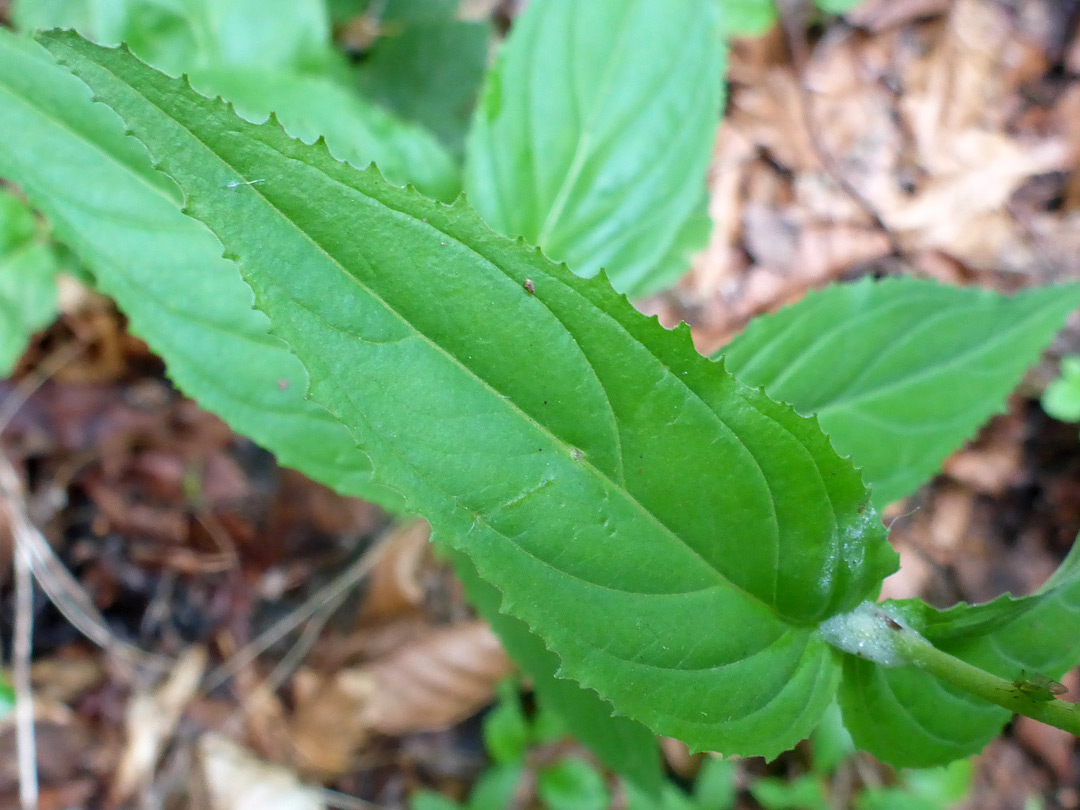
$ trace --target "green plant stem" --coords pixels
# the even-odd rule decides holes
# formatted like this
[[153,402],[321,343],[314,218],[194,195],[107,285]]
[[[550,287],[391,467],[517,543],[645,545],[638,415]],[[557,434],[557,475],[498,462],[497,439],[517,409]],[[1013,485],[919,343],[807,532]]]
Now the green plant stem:
[[918,633],[906,627],[893,627],[895,648],[904,658],[941,680],[1018,714],[1024,715],[1080,736],[1080,705],[1054,698],[1047,700],[1037,700],[1026,695],[1013,683],[961,660],[940,650]]

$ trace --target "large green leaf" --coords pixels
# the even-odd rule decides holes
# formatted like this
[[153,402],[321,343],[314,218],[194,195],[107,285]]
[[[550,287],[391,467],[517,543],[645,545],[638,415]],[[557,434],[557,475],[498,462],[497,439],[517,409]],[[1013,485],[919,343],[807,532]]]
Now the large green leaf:
[[56,256],[47,241],[39,236],[33,214],[27,206],[5,190],[0,189],[0,377],[10,374],[16,362],[25,349],[30,336],[37,330],[45,326],[55,317],[57,305],[56,275],[58,269]]
[[0,29],[0,130],[5,133],[5,146],[0,152],[0,176],[16,182],[51,222],[58,237],[69,244],[90,267],[101,290],[115,298],[129,318],[131,329],[167,360],[170,375],[181,388],[255,441],[273,448],[281,461],[350,494],[364,491],[364,459],[347,432],[321,408],[304,400],[305,371],[280,340],[269,335],[267,317],[251,308],[251,293],[233,264],[220,258],[220,248],[206,230],[180,213],[176,187],[151,167],[145,152],[136,141],[124,137],[121,123],[109,109],[92,103],[85,86],[60,67],[39,46]]
[[[1003,407],[1006,397],[1080,300],[1080,285],[1032,290],[1009,298],[986,290],[947,288],[928,281],[905,278],[830,287],[776,314],[757,320],[722,353],[734,374],[805,412],[815,412],[836,445],[862,467],[879,505],[908,494],[988,418]],[[888,669],[848,656],[841,694],[845,722],[859,746],[896,765],[922,766],[939,764],[980,751],[1008,719],[1008,712],[940,682],[915,667]],[[1080,555],[1077,551],[1037,596],[1025,599],[1002,598],[983,605],[962,605],[940,612],[915,599],[898,605],[912,626],[945,651],[1005,677],[1016,678],[1023,668],[1057,676],[1080,661]]]
[[[846,657],[840,697],[845,723],[858,746],[897,766],[921,766],[936,765],[979,752],[998,733],[1009,718],[1009,712],[942,683],[914,666],[886,670],[854,656]],[[1034,597],[1017,601],[1017,616],[986,633],[981,628],[961,629],[946,615],[934,614],[917,601],[893,603],[912,625],[940,649],[1009,680],[1022,679],[1024,671],[1059,678],[1080,661],[1080,545],[1076,546],[1058,571]]]
[[619,711],[697,747],[773,756],[805,735],[826,708],[837,686],[839,655],[821,640],[816,623],[871,596],[896,561],[857,473],[836,455],[815,423],[742,384],[694,351],[686,329],[669,332],[637,312],[602,279],[580,279],[527,246],[492,233],[463,202],[449,208],[334,160],[325,149],[289,139],[276,124],[255,126],[129,56],[61,33],[45,40],[122,118],[184,191],[189,212],[215,231],[257,294],[255,300],[310,371],[312,396],[348,424],[372,461],[375,479],[429,519],[444,541],[470,556],[480,576],[503,592],[503,610],[532,627],[561,658],[564,673],[599,692]]
[[427,130],[400,120],[349,89],[328,69],[315,70],[318,53],[330,54],[329,25],[323,0],[273,1],[231,0],[224,2],[165,0],[79,0],[66,5],[25,1],[16,8],[16,18],[24,28],[76,28],[99,44],[127,43],[142,59],[171,74],[187,73],[200,92],[220,95],[235,104],[239,113],[252,120],[265,120],[272,111],[291,134],[309,142],[323,135],[336,156],[362,168],[375,161],[387,179],[400,184],[413,183],[427,195],[450,201],[460,192],[460,172],[452,157]]
[[1080,305],[1080,283],[1033,290],[1009,297],[978,288],[953,288],[910,277],[832,286],[774,314],[756,320],[721,352],[730,371],[746,384],[763,387],[771,397],[790,403],[803,413],[815,413],[839,452],[849,454],[862,471],[879,508],[911,493],[992,415],[1003,410],[1007,398],[1073,309]]
[[[106,108],[92,103],[84,85],[55,63],[39,46],[0,31],[0,129],[7,134],[5,150],[0,150],[0,176],[14,180],[47,213],[57,231],[93,269],[99,288],[114,297],[130,318],[130,328],[166,360],[170,376],[180,388],[234,427],[274,452],[282,464],[296,468],[343,493],[364,496],[393,508],[394,499],[371,485],[366,456],[357,449],[350,433],[326,412],[303,397],[305,371],[277,338],[270,336],[265,315],[251,308],[251,292],[232,263],[221,259],[219,245],[199,224],[180,214],[175,188],[153,169],[141,148],[123,135],[121,122]],[[631,734],[629,721],[617,721],[622,728],[605,728],[599,720],[609,709],[594,693],[566,680],[547,685],[555,670],[525,626],[507,619],[496,628],[508,648],[526,656],[522,663],[539,689],[548,693],[548,706],[564,715],[575,735],[598,751],[612,767],[649,785],[655,774],[645,763],[654,744],[643,728]]]
[[648,294],[672,283],[687,267],[687,253],[701,244],[686,238],[701,232],[684,226],[698,211],[720,110],[724,55],[716,0],[537,0],[520,16],[489,74],[468,142],[465,186],[470,199],[487,222],[500,232],[524,237],[586,278],[605,268],[615,287],[632,295]]
[[399,185],[410,183],[429,196],[446,201],[454,199],[460,191],[460,172],[453,159],[431,134],[417,126],[400,120],[329,78],[284,71],[229,67],[194,71],[190,75],[191,81],[203,94],[218,94],[234,104],[239,114],[250,120],[263,121],[273,112],[291,135],[311,143],[322,135],[334,155],[359,167],[375,162],[386,178]]

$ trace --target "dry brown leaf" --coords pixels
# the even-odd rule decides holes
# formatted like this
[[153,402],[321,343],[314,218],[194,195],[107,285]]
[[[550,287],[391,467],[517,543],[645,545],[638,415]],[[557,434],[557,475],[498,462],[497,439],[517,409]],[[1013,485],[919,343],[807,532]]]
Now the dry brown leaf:
[[87,691],[103,681],[107,674],[104,660],[100,654],[89,655],[77,650],[74,654],[55,657],[36,662],[32,666],[31,675],[36,699],[45,699],[56,703],[70,704]]
[[878,229],[838,223],[804,227],[799,234],[796,264],[800,269],[801,280],[805,285],[818,284],[834,279],[853,266],[869,263],[890,254],[891,247],[888,237]]
[[423,604],[425,593],[423,581],[425,575],[433,565],[430,542],[430,528],[425,521],[414,521],[402,525],[393,530],[392,536],[385,541],[386,547],[382,556],[369,575],[367,592],[364,597],[359,619],[361,623],[374,623],[416,609]]
[[[1069,178],[1062,207],[1065,212],[1076,212],[1080,207],[1080,128],[1077,124],[1080,120],[1080,84],[1074,84],[1064,92],[1054,111],[1056,128],[1066,134],[1070,150],[1069,171]],[[1080,36],[1076,41],[1080,44]],[[1080,48],[1077,55],[1080,57]]]
[[328,678],[309,671],[300,671],[293,682],[296,710],[291,726],[290,736],[298,765],[304,772],[326,777],[343,774],[349,770],[355,754],[370,737],[371,731],[362,720],[364,709],[375,696],[375,682],[369,674],[359,669],[345,669]]
[[945,12],[954,0],[865,0],[844,15],[849,23],[876,32],[880,32],[893,27],[897,27],[913,22],[922,17],[938,15]]
[[156,764],[187,705],[194,695],[206,666],[206,652],[204,648],[193,648],[182,656],[162,684],[154,690],[135,694],[130,698],[126,719],[127,744],[110,791],[111,800],[118,805],[128,799],[151,778]]
[[318,791],[303,784],[295,773],[281,766],[262,761],[251,752],[219,734],[209,733],[201,737],[198,744],[199,757],[213,810],[322,810],[325,806]]
[[761,82],[746,87],[732,98],[729,119],[734,127],[750,141],[766,151],[780,164],[793,171],[820,170],[820,163],[815,152],[803,111],[803,97],[793,71],[788,67],[778,67],[767,70]]
[[1074,784],[1076,769],[1073,761],[1076,738],[1068,732],[1053,727],[1024,716],[1019,716],[1014,720],[1013,733],[1025,746],[1047,763],[1063,784]]
[[1009,488],[1021,485],[1026,474],[1023,453],[1024,443],[1028,432],[1020,408],[1014,407],[1009,413],[995,418],[981,430],[977,440],[948,457],[943,465],[943,472],[976,493],[994,496],[1003,496]]
[[293,738],[303,767],[326,775],[345,771],[355,751],[372,732],[395,735],[444,729],[470,716],[492,700],[496,683],[513,671],[513,666],[489,626],[476,620],[433,631],[416,641],[365,666],[344,669],[327,679],[306,677],[297,681],[296,710],[293,722]]
[[375,682],[373,697],[362,714],[366,726],[378,732],[389,735],[444,729],[474,713],[492,700],[496,684],[515,670],[498,639],[485,623],[476,621],[456,625],[433,632],[430,636],[366,667],[366,672]]
[[722,123],[717,135],[709,178],[709,214],[713,224],[708,246],[693,259],[692,281],[699,295],[718,288],[742,269],[742,258],[737,246],[742,217],[742,193],[745,173],[754,156],[753,146],[735,128]]

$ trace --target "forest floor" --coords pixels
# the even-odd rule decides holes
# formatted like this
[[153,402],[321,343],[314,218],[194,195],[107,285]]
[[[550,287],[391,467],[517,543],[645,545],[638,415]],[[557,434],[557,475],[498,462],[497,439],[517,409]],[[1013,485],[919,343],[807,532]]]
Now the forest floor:
[[[42,810],[72,807],[205,807],[222,806],[221,792],[273,785],[280,797],[301,782],[333,789],[318,799],[345,807],[404,807],[410,791],[423,785],[460,798],[487,765],[479,719],[512,667],[489,630],[474,618],[450,572],[432,555],[423,524],[397,525],[372,505],[337,495],[287,469],[172,388],[161,362],[133,335],[109,301],[72,282],[65,286],[62,318],[35,340],[12,379],[0,382],[0,449],[25,489],[21,505],[38,531],[19,529],[35,560],[32,667]],[[675,290],[640,304],[667,323],[688,320],[703,353],[717,350],[754,315],[774,310],[832,281],[899,272],[1010,291],[1080,276],[1080,0],[871,0],[846,17],[812,26],[792,12],[770,35],[736,42],[730,57],[728,114],[718,136],[710,187],[713,240]],[[887,596],[921,596],[938,605],[1032,592],[1065,556],[1080,528],[1080,428],[1053,421],[1037,403],[1061,355],[1080,351],[1080,320],[1074,321],[996,418],[920,492],[886,511],[903,570],[885,583]],[[1080,754],[1075,737],[1020,719],[978,759],[970,808],[1016,810],[1035,796],[1048,808],[1080,808]],[[11,644],[16,618],[10,511],[0,509],[0,616],[5,658],[27,654]],[[14,716],[0,719],[0,808],[19,806]],[[755,774],[795,775],[805,768],[805,751],[771,763],[744,762],[743,783]],[[671,743],[664,746],[673,773],[689,777],[699,762]],[[889,779],[888,770],[864,757],[851,764],[853,778]],[[1076,699],[1080,678],[1065,679]]]

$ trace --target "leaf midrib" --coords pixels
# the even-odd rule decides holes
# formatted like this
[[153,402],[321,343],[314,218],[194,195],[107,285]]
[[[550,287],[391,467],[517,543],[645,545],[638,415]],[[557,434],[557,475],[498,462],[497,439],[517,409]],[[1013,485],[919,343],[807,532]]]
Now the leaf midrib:
[[[245,185],[245,191],[256,195],[291,228],[306,240],[346,277],[350,279],[397,318],[430,347],[460,368],[486,388],[496,397],[519,414],[526,422],[530,422],[540,431],[547,436],[552,443],[569,451],[571,446],[553,434],[547,426],[542,424],[526,413],[512,399],[504,398],[492,384],[418,329],[395,309],[387,304],[382,297],[362,284],[360,280],[346,270],[343,265],[304,229],[300,227],[272,202],[267,197],[262,187]],[[596,477],[614,488],[617,493],[627,501],[665,534],[688,552],[713,574],[719,583],[742,595],[749,600],[760,605],[783,623],[791,627],[799,627],[790,618],[780,614],[777,608],[733,582],[713,566],[698,552],[640,502],[634,495],[611,479],[589,462],[587,455],[582,467],[589,470]],[[197,143],[201,145],[211,156],[240,179],[245,180],[244,175],[185,125],[153,100],[140,92],[123,78],[114,73],[110,67],[99,62],[94,62],[98,68],[107,72],[123,85],[129,88],[181,129]],[[303,161],[297,161],[321,174],[328,180],[368,199],[382,207],[408,219],[413,222],[417,222],[416,218],[408,213],[397,209],[380,199],[373,197],[328,175],[317,167]],[[756,459],[739,437],[697,393],[680,381],[676,375],[671,375],[692,397],[699,400],[710,414],[741,444],[749,458],[753,459],[757,466]],[[429,222],[423,224],[452,240],[493,267],[505,276],[506,272],[496,264],[473,248]],[[496,530],[485,521],[492,532],[525,553],[532,554],[515,543],[507,536]],[[388,451],[394,454],[403,465],[416,472],[412,464],[402,458],[396,449],[384,443]],[[324,149],[325,154],[333,161],[358,171],[353,167],[336,159],[328,149]],[[213,100],[199,94],[187,84],[191,91],[213,104]],[[283,160],[296,160],[275,150]],[[422,474],[417,476],[432,485],[428,477]],[[295,305],[302,306],[297,300],[289,298]],[[546,561],[534,558],[545,565],[550,566]],[[450,499],[457,503],[457,498],[451,495]],[[767,483],[768,479],[763,474],[762,479]],[[140,64],[148,68],[143,61],[139,60]],[[779,425],[785,432],[790,433],[787,429]],[[634,340],[633,336],[626,332],[628,337]],[[553,312],[551,317],[559,318]],[[344,395],[352,401],[345,391]],[[318,143],[326,144],[321,139]],[[161,74],[162,78],[170,78]]]

